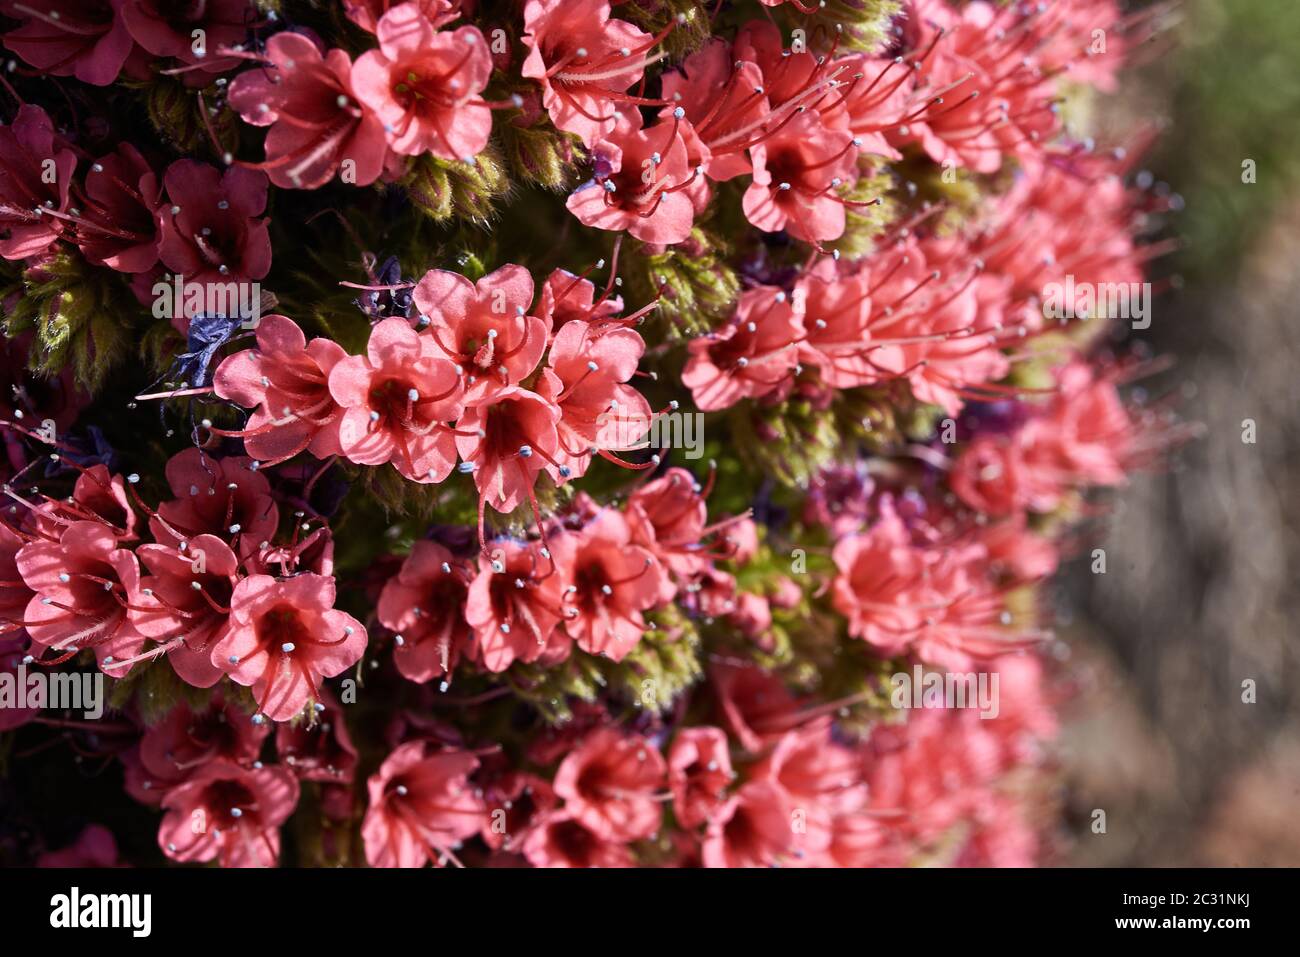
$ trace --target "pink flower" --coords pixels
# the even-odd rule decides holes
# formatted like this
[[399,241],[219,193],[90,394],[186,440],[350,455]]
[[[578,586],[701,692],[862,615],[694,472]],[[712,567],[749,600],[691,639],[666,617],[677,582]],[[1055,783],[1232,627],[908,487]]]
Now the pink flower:
[[165,472],[174,499],[161,503],[150,521],[150,529],[156,541],[172,545],[205,533],[230,540],[235,551],[243,557],[274,537],[279,519],[278,509],[272,497],[268,480],[247,457],[214,458],[191,446],[168,460]]
[[444,546],[429,540],[416,541],[397,575],[386,582],[380,596],[377,610],[380,624],[400,635],[393,657],[399,672],[409,680],[423,683],[441,675],[448,682],[460,658],[472,649],[470,627],[466,622],[469,572]]
[[663,757],[649,741],[639,735],[626,735],[612,728],[600,728],[591,734],[561,762],[554,779],[555,794],[566,802],[565,809],[574,818],[605,840],[626,842],[649,837],[656,833],[661,823],[662,811],[655,792],[663,785],[666,770]]
[[167,857],[181,862],[218,860],[223,867],[272,867],[279,861],[281,827],[298,802],[299,786],[290,771],[272,766],[248,769],[217,759],[203,766],[185,782],[168,791],[162,800],[164,816],[159,829],[159,843]]
[[133,656],[140,650],[144,640],[127,615],[127,597],[137,589],[139,567],[132,552],[121,547],[110,529],[96,521],[81,521],[68,525],[57,541],[36,540],[25,545],[17,554],[16,563],[25,585],[34,592],[25,613],[23,622],[33,642],[60,654],[57,660],[66,659],[87,648],[93,648],[101,666]]
[[822,719],[786,733],[750,773],[755,780],[767,780],[781,788],[798,814],[798,826],[793,828],[795,855],[815,858],[827,850],[832,843],[835,817],[855,813],[866,803],[867,795],[859,770],[860,757],[853,751],[832,741],[829,721]]
[[561,609],[565,580],[549,551],[540,544],[503,540],[490,543],[488,555],[480,556],[478,572],[471,583],[464,611],[465,619],[474,631],[477,654],[486,670],[496,673],[504,671],[516,660],[531,662],[544,657],[548,660],[567,657],[570,643],[556,628],[563,615]]
[[480,494],[480,538],[482,538],[482,511],[485,502],[499,512],[509,512],[526,500],[531,500],[537,474],[556,461],[558,442],[556,429],[560,414],[559,408],[532,392],[517,388],[496,394],[492,404],[468,407],[457,425],[455,442],[463,461],[462,470],[473,470],[475,484]]
[[492,126],[491,109],[480,95],[492,73],[492,62],[486,41],[477,27],[462,27],[452,31],[438,31],[417,3],[402,3],[386,12],[375,27],[381,48],[363,53],[352,67],[351,81],[357,96],[381,121],[391,149],[402,155],[431,154],[448,160],[474,157],[485,148]]
[[615,319],[624,306],[620,296],[610,294],[614,288],[612,283],[598,299],[594,284],[583,276],[577,276],[563,269],[555,269],[543,284],[538,299],[536,314],[546,324],[548,329],[559,330],[567,321],[580,320],[596,323]]
[[566,205],[584,225],[612,231],[626,231],[643,242],[661,245],[680,243],[690,236],[697,205],[707,187],[697,168],[691,167],[680,126],[680,107],[671,121],[641,130],[639,116],[633,112],[619,114],[616,127],[593,147],[594,178],[571,194]]
[[57,538],[68,524],[81,520],[97,521],[107,526],[120,541],[127,542],[137,540],[137,518],[126,493],[126,484],[121,476],[112,474],[105,465],[97,464],[82,470],[73,487],[72,495],[65,499],[47,499],[33,513],[36,531],[50,538]]
[[275,185],[287,188],[317,189],[336,177],[344,163],[350,164],[342,180],[362,187],[375,181],[383,170],[388,152],[382,121],[371,111],[358,103],[351,84],[352,62],[344,50],[332,49],[323,54],[307,36],[287,31],[275,35],[267,42],[265,55],[272,69],[263,66],[241,73],[230,86],[229,101],[247,123],[271,127],[264,142],[266,162],[260,165]]
[[710,726],[685,728],[676,735],[668,754],[668,783],[673,795],[673,808],[677,819],[685,828],[695,828],[713,816],[725,801],[726,790],[734,778],[726,735],[721,729]]
[[394,750],[368,782],[369,806],[362,827],[367,862],[373,867],[419,868],[430,862],[437,867],[456,860],[453,850],[479,830],[486,812],[481,799],[477,797],[467,778],[480,765],[473,753],[457,750],[434,751],[423,741],[411,741]]
[[276,752],[280,759],[291,768],[300,780],[320,782],[327,784],[351,784],[358,760],[358,752],[348,731],[341,706],[336,697],[326,688],[321,688],[321,703],[325,707],[318,709],[313,723],[283,723],[276,727]]
[[660,603],[666,578],[664,568],[647,549],[632,543],[627,521],[619,511],[604,509],[580,530],[556,535],[551,542],[551,549],[560,565],[568,570],[570,582],[565,600],[565,628],[581,648],[590,654],[604,655],[620,662],[639,641],[648,626],[642,613]]
[[913,545],[907,529],[894,511],[890,508],[867,533],[843,538],[836,544],[832,557],[838,571],[832,590],[832,604],[848,621],[850,636],[862,638],[885,655],[898,654],[907,647],[911,636],[920,625],[926,610],[926,599],[921,597],[922,579],[927,564],[924,552]]
[[521,70],[523,76],[537,81],[542,89],[542,101],[557,128],[577,134],[589,148],[609,136],[614,130],[616,104],[648,103],[625,92],[643,78],[645,67],[661,57],[647,55],[663,35],[656,38],[625,21],[610,18],[610,3],[605,0],[527,0],[524,7],[524,44],[529,51]]
[[158,262],[159,232],[158,218],[162,191],[158,176],[134,147],[122,142],[115,152],[101,157],[92,165],[84,181],[85,204],[75,229],[77,245],[89,261],[128,273],[141,273],[150,270]]
[[452,430],[444,423],[461,415],[463,387],[457,368],[440,354],[431,337],[417,335],[403,318],[386,318],[372,328],[366,356],[348,356],[335,363],[329,375],[329,391],[343,411],[338,426],[339,448],[351,462],[373,466],[390,462],[407,479],[424,483],[444,481],[455,463],[455,446]]
[[266,723],[256,724],[249,714],[226,700],[219,689],[213,695],[207,707],[197,712],[182,701],[170,710],[163,720],[144,729],[134,760],[127,765],[126,785],[131,794],[143,803],[158,804],[167,791],[191,778],[196,770],[215,760],[246,767],[256,761],[270,729]]
[[256,330],[257,348],[240,351],[224,359],[212,379],[216,395],[255,410],[241,434],[247,454],[266,465],[287,460],[305,449],[320,459],[339,453],[338,436],[340,410],[328,388],[329,373],[348,355],[337,343],[325,338],[306,339],[299,327],[289,318],[274,314],[261,317]]
[[[381,18],[395,4],[390,0],[342,0],[347,18],[364,30],[374,33]],[[440,28],[461,16],[461,9],[475,0],[414,0],[424,15],[435,28]]]
[[[142,658],[166,653],[176,673],[186,682],[197,687],[210,687],[220,679],[222,671],[211,663],[212,647],[226,635],[229,623],[231,595],[237,581],[239,560],[226,544],[215,536],[204,534],[189,541],[185,550],[158,544],[141,545],[135,553],[149,573],[140,579],[137,590],[131,594],[130,618],[139,633],[159,644]],[[115,677],[132,662],[117,662],[107,671]]]
[[537,392],[559,407],[555,463],[547,467],[556,484],[585,475],[594,454],[629,448],[642,444],[653,419],[646,399],[628,383],[635,374],[645,347],[644,339],[632,329],[619,326],[604,329],[576,318],[566,323],[554,336]]
[[623,842],[606,839],[567,810],[544,813],[524,841],[523,850],[529,862],[538,868],[625,868],[634,866],[632,854]]
[[365,651],[367,637],[364,627],[354,617],[334,608],[335,586],[333,578],[307,573],[281,582],[267,575],[254,575],[239,582],[232,595],[229,633],[213,647],[212,662],[239,684],[251,687],[260,711],[273,721],[285,721],[297,715],[307,704],[319,702],[321,679],[335,676],[355,664]]
[[474,283],[456,273],[432,269],[419,281],[413,292],[414,305],[429,323],[421,338],[426,340],[426,351],[455,363],[464,375],[466,405],[477,405],[522,382],[535,370],[544,352],[551,329],[550,324],[528,313],[535,293],[532,278],[524,267],[508,263]]
[[703,571],[708,560],[700,554],[700,544],[707,523],[707,509],[700,485],[688,470],[681,468],[671,468],[658,478],[639,487],[630,495],[625,512],[634,540],[651,551],[676,575],[687,579]]
[[[194,4],[174,4],[164,0],[121,0],[120,14],[133,39],[147,51],[157,56],[178,58],[190,64],[201,64],[206,68],[198,72],[201,76],[219,72],[232,66],[235,60],[218,56],[220,50],[243,42],[257,19],[257,11],[242,0],[215,0]],[[196,44],[195,30],[202,31],[202,45]]]
[[798,364],[799,345],[804,336],[802,304],[794,301],[783,291],[766,285],[742,292],[734,318],[719,331],[691,340],[688,346],[688,360],[682,374],[682,383],[690,388],[697,408],[703,411],[713,411],[730,407],[742,399],[763,397],[778,389],[791,378]]
[[702,847],[702,858],[705,868],[765,867],[776,865],[791,851],[794,841],[790,800],[778,786],[766,781],[750,781],[741,787],[710,819]]
[[116,79],[132,50],[134,44],[120,11],[121,3],[116,0],[60,0],[56,11],[43,9],[38,5],[17,0],[4,0],[0,5],[0,14],[23,21],[19,27],[4,35],[5,46],[41,72],[57,76],[74,76],[83,82],[97,86],[108,86]]
[[764,91],[763,74],[755,63],[732,59],[730,44],[716,38],[687,58],[680,68],[663,73],[663,95],[671,104],[661,112],[661,119],[667,119],[677,106],[683,108],[688,122],[682,128],[692,163],[703,166],[710,180],[725,181],[751,171],[752,166],[746,151],[772,117]]
[[813,243],[840,238],[846,225],[845,205],[855,205],[837,195],[836,190],[856,179],[857,142],[851,134],[823,127],[815,113],[804,113],[749,150],[753,165],[752,181],[744,196],[743,205],[746,216],[754,226],[766,232],[786,230],[792,237]]
[[756,667],[717,664],[710,671],[711,684],[719,705],[720,717],[733,737],[747,752],[760,753],[769,744],[777,739],[791,726],[798,704],[778,676]]
[[256,218],[266,209],[267,179],[263,173],[233,165],[223,173],[211,166],[194,160],[177,160],[168,167],[163,182],[171,205],[160,208],[159,221],[162,236],[158,255],[166,267],[192,283],[220,283],[263,279],[271,267],[271,249],[266,220]]
[[[23,259],[43,253],[64,233],[62,214],[68,209],[69,192],[76,163],[76,155],[56,138],[52,122],[44,109],[23,103],[11,125],[0,124],[0,172],[0,256],[10,260]],[[52,162],[52,179],[47,173],[46,162]]]

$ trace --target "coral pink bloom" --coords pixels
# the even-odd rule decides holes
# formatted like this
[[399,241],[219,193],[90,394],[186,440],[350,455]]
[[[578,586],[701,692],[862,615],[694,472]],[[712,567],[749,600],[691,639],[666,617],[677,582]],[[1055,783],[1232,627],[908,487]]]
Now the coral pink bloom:
[[668,119],[675,107],[683,107],[688,122],[682,129],[692,164],[703,166],[708,177],[717,181],[725,181],[751,171],[752,165],[745,150],[769,119],[769,104],[763,90],[763,74],[754,63],[731,59],[729,43],[720,39],[714,39],[687,58],[679,69],[666,72],[662,78],[663,94],[670,104],[661,113],[661,119]]
[[470,752],[455,750],[435,751],[424,741],[411,741],[394,750],[368,782],[369,806],[362,827],[367,862],[373,867],[419,868],[430,862],[438,867],[456,859],[453,852],[460,844],[480,830],[486,810],[467,779],[480,763]]
[[772,750],[751,771],[754,780],[767,780],[777,785],[788,795],[796,809],[802,811],[801,820],[802,828],[795,831],[796,856],[816,855],[825,851],[832,843],[834,817],[858,811],[866,802],[867,796],[859,771],[859,758],[857,753],[832,741],[829,719],[820,719],[783,735]]
[[474,283],[456,273],[432,269],[416,284],[412,299],[421,316],[429,320],[429,328],[421,335],[437,348],[428,351],[456,363],[464,375],[466,405],[476,405],[493,399],[496,394],[522,382],[534,371],[544,352],[551,329],[550,323],[529,314],[534,294],[533,280],[524,267],[508,263]]
[[647,739],[605,727],[592,732],[560,763],[553,782],[556,795],[565,800],[566,811],[604,839],[627,842],[650,837],[658,831],[662,816],[662,805],[656,793],[664,782],[666,769],[663,757]]
[[452,31],[438,31],[416,3],[403,3],[387,11],[375,27],[381,48],[363,53],[352,67],[351,81],[357,96],[381,121],[392,150],[402,155],[430,154],[447,159],[470,159],[485,148],[492,126],[491,109],[480,95],[492,73],[492,61],[486,41],[477,27],[462,27]]
[[[23,104],[11,125],[0,124],[0,256],[10,260],[23,259],[43,253],[63,234],[64,222],[60,215],[66,213],[71,182],[76,163],[75,154],[57,141],[51,120],[41,107]],[[46,172],[46,161],[53,161],[53,182]]]
[[706,531],[707,509],[700,485],[688,470],[681,468],[671,468],[658,478],[637,488],[629,497],[625,511],[634,541],[650,550],[677,576],[688,578],[703,571],[709,560],[701,554],[701,539]]
[[35,866],[41,868],[111,868],[123,866],[119,861],[116,843],[111,832],[103,825],[91,824],[82,830],[73,844],[55,851],[45,852],[38,857]]
[[883,371],[872,363],[868,346],[873,275],[866,269],[841,270],[834,262],[825,260],[805,273],[796,285],[794,295],[803,305],[806,337],[801,347],[801,358],[817,366],[822,382],[833,388],[846,389],[874,383],[884,377]]
[[307,449],[320,459],[339,453],[338,435],[339,408],[328,388],[329,373],[347,354],[335,341],[315,337],[309,343],[296,323],[286,317],[274,314],[261,317],[256,330],[257,347],[233,354],[222,361],[212,380],[216,395],[255,410],[241,434],[247,454],[266,465],[281,462]]
[[255,550],[273,537],[279,521],[279,514],[266,476],[255,469],[251,460],[245,457],[214,458],[197,448],[188,448],[168,460],[165,472],[168,483],[175,498],[160,504],[156,514],[150,521],[150,529],[157,542],[175,544],[197,535],[208,533],[230,540],[235,551],[243,555]]
[[610,294],[614,288],[612,281],[601,296],[597,298],[595,285],[583,276],[577,276],[563,269],[555,269],[541,287],[536,312],[549,329],[558,330],[567,322],[577,319],[601,325],[607,320],[614,320],[623,307],[622,297]]
[[[220,679],[222,672],[211,663],[212,646],[225,636],[229,621],[231,595],[236,584],[239,560],[226,544],[215,536],[203,534],[189,541],[184,549],[149,543],[138,548],[136,554],[148,573],[139,580],[138,590],[130,595],[132,622],[141,634],[159,644],[142,657],[152,658],[165,653],[177,674],[186,682],[197,687],[210,687]],[[105,672],[115,677],[132,662],[119,662]]]
[[705,867],[716,868],[767,867],[778,864],[793,848],[792,806],[788,797],[778,786],[766,781],[751,781],[743,786],[718,809],[709,822],[702,846],[702,860]]
[[726,797],[725,792],[735,775],[732,769],[727,738],[721,729],[710,726],[685,728],[676,735],[668,753],[668,782],[673,795],[673,807],[676,818],[685,828],[694,828],[704,823],[720,808]]
[[605,0],[527,0],[524,9],[524,44],[529,51],[521,70],[523,76],[537,81],[543,90],[542,101],[557,129],[577,134],[589,148],[613,133],[617,105],[649,102],[625,93],[642,78],[646,66],[661,58],[648,55],[659,39],[622,20],[610,18],[610,3]]
[[125,542],[137,539],[137,517],[128,499],[124,480],[121,476],[112,474],[105,465],[97,464],[83,470],[75,482],[72,495],[66,499],[48,499],[39,506],[33,514],[37,532],[51,538],[57,538],[68,524],[80,520],[96,521],[106,525],[118,539]]
[[337,784],[351,783],[358,760],[358,752],[351,740],[339,701],[327,688],[322,688],[320,706],[312,723],[286,723],[276,727],[276,751],[279,758],[290,767],[300,780]]
[[799,346],[804,337],[802,303],[793,301],[783,290],[760,285],[741,294],[734,318],[719,331],[692,340],[688,346],[689,357],[682,374],[682,381],[691,391],[697,408],[703,411],[713,411],[730,407],[745,398],[759,398],[776,390],[789,380],[798,364]]
[[641,447],[653,421],[649,404],[637,390],[626,384],[635,375],[646,343],[634,329],[618,327],[604,329],[581,320],[570,320],[555,334],[549,351],[547,366],[538,385],[539,395],[558,406],[561,414],[557,428],[558,444],[556,463],[547,467],[556,483],[584,475],[595,453]]
[[[343,0],[344,10],[348,19],[366,31],[374,33],[380,20],[389,9],[396,5],[392,0]],[[458,18],[461,14],[461,8],[466,5],[465,0],[413,0],[427,20],[437,29]]]
[[472,648],[470,630],[465,620],[469,575],[465,567],[442,545],[427,539],[416,541],[397,575],[386,582],[379,598],[377,611],[380,624],[400,635],[393,657],[399,672],[409,680],[423,683],[440,676],[448,680],[461,657]]
[[684,241],[690,235],[698,202],[707,186],[697,167],[691,167],[679,117],[685,114],[679,106],[670,121],[642,130],[635,112],[621,113],[615,129],[593,147],[594,178],[574,191],[567,200],[567,207],[585,225],[612,231],[625,231],[646,243],[669,245]]
[[405,478],[423,483],[444,481],[456,462],[453,433],[445,423],[461,414],[462,381],[456,366],[439,355],[431,339],[417,335],[404,318],[386,318],[372,328],[366,356],[348,356],[335,364],[329,375],[329,391],[343,411],[338,425],[338,442],[343,455],[357,464],[374,466],[390,462]]
[[1026,431],[1032,434],[1021,442],[1035,451],[1028,456],[1032,468],[1039,459],[1035,446],[1042,445],[1051,449],[1058,472],[1069,475],[1076,484],[1103,485],[1119,485],[1125,481],[1125,465],[1134,450],[1135,427],[1113,382],[1099,376],[1083,361],[1077,360],[1056,371],[1060,393],[1052,401],[1044,418],[1027,426]]
[[357,102],[351,83],[352,63],[345,51],[333,48],[324,54],[307,36],[287,31],[269,38],[265,54],[271,68],[260,66],[240,74],[230,86],[229,101],[247,123],[271,127],[264,142],[266,161],[259,168],[266,170],[272,183],[285,188],[316,189],[339,174],[341,164],[350,163],[343,181],[363,187],[375,181],[383,170],[388,150],[381,120]]
[[83,82],[97,86],[108,86],[116,79],[132,50],[134,44],[119,10],[121,3],[116,0],[60,0],[56,10],[44,10],[40,4],[18,0],[3,0],[0,4],[0,14],[23,21],[19,27],[4,35],[5,46],[41,72],[57,76],[74,76]]
[[163,181],[171,206],[164,205],[158,214],[162,236],[158,255],[166,267],[192,283],[225,283],[235,281],[259,280],[267,275],[271,262],[271,249],[266,220],[256,218],[264,211],[267,197],[267,177],[261,172],[231,165],[224,173],[207,164],[192,160],[177,160],[168,167]]
[[496,395],[493,404],[469,407],[457,424],[456,445],[463,460],[462,469],[473,471],[475,483],[480,495],[480,534],[482,530],[482,511],[484,502],[500,512],[509,512],[526,500],[531,500],[537,474],[556,461],[558,442],[556,429],[560,416],[560,408],[532,392],[515,387]]
[[949,484],[960,500],[980,512],[992,516],[1007,516],[1025,509],[1051,508],[1066,488],[1054,478],[1047,482],[1027,466],[1020,447],[1012,436],[984,434],[978,436],[959,453],[949,474]]
[[503,540],[489,544],[488,554],[480,557],[478,572],[470,586],[464,610],[465,619],[474,631],[477,655],[488,672],[504,672],[516,659],[528,662],[567,656],[570,641],[558,632],[565,580],[549,550],[540,544]]
[[666,571],[647,549],[631,543],[630,529],[622,513],[607,508],[580,530],[557,535],[550,544],[558,564],[568,570],[571,584],[567,587],[565,628],[584,651],[621,661],[640,640],[647,628],[643,612],[659,603],[665,594]]
[[172,708],[163,720],[144,729],[134,761],[128,763],[126,781],[128,792],[143,803],[157,805],[166,791],[189,779],[196,770],[214,760],[247,767],[257,760],[270,729],[267,723],[255,723],[251,715],[225,700],[219,689],[213,695],[207,707],[197,712],[182,701]]
[[67,526],[58,542],[39,540],[28,543],[17,553],[16,564],[25,584],[35,593],[26,608],[24,624],[33,642],[57,652],[57,660],[69,658],[85,648],[93,648],[101,666],[137,654],[144,640],[127,615],[127,597],[137,589],[139,569],[134,553],[121,547],[111,530],[99,522],[81,521]]
[[211,660],[237,683],[251,687],[261,712],[274,721],[285,721],[295,716],[309,703],[319,701],[321,679],[335,676],[355,664],[364,652],[367,639],[364,627],[354,617],[334,608],[335,584],[332,578],[306,572],[283,582],[262,574],[240,580],[231,597],[229,632],[213,649]]
[[718,701],[720,716],[733,736],[746,751],[758,753],[787,730],[792,724],[796,714],[797,702],[777,675],[757,668],[718,664],[710,670],[711,684]]
[[792,237],[813,243],[837,239],[843,233],[846,221],[845,204],[849,202],[838,196],[836,190],[855,179],[857,153],[855,140],[852,134],[824,127],[813,112],[805,113],[750,149],[753,166],[752,181],[744,196],[743,207],[750,224],[766,232],[787,231]]
[[543,814],[524,841],[523,851],[529,862],[536,867],[547,868],[623,868],[635,866],[631,851],[622,842],[605,839],[566,809]]
[[273,766],[248,769],[217,759],[201,767],[187,781],[168,791],[161,802],[165,813],[159,829],[159,844],[170,859],[185,862],[218,860],[223,867],[272,867],[279,861],[281,826],[293,811],[299,797],[299,784],[288,770]]
[[532,773],[508,770],[489,782],[484,789],[484,798],[490,816],[486,819],[480,836],[489,847],[510,852],[519,852],[542,818],[556,807],[556,798],[549,782]]
[[927,599],[920,593],[926,566],[926,556],[923,550],[915,547],[905,526],[892,509],[888,509],[867,533],[846,537],[836,544],[832,557],[838,571],[832,590],[832,604],[848,621],[850,635],[864,639],[883,654],[897,654],[905,649],[926,612]]
[[[911,70],[900,59],[890,60],[859,55],[835,61],[835,65],[846,67],[842,77],[848,81],[842,91],[842,108],[847,117],[846,126],[858,141],[859,151],[895,161],[902,160],[902,154],[888,142],[886,133],[898,126],[907,114],[912,84]],[[827,120],[838,127],[838,118],[832,116]]]
[[138,273],[149,271],[158,261],[159,229],[157,218],[161,202],[161,185],[157,175],[134,147],[127,143],[120,143],[115,152],[101,157],[92,165],[84,181],[85,204],[76,225],[76,243],[89,262],[108,266],[121,272]]

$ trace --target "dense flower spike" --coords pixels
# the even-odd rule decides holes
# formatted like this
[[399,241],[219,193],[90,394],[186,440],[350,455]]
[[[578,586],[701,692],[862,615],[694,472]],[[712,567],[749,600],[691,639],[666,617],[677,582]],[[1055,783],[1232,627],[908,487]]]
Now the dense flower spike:
[[[1115,0],[657,3],[557,0],[482,5],[469,0],[207,1],[0,0],[9,65],[0,128],[0,227],[6,348],[0,355],[0,678],[35,672],[105,679],[111,717],[92,733],[50,705],[0,707],[0,730],[17,733],[15,796],[29,755],[118,758],[128,795],[158,815],[153,859],[239,866],[830,867],[1029,864],[1041,859],[1038,768],[1058,725],[1048,580],[1077,547],[1074,527],[1099,510],[1094,490],[1118,487],[1193,431],[1129,383],[1161,366],[1111,336],[1110,320],[1147,318],[1104,290],[1142,290],[1148,262],[1173,244],[1147,241],[1179,200],[1133,168],[1150,135],[1106,151],[1085,138],[1080,88],[1113,89],[1118,68],[1161,24],[1160,4],[1124,16]],[[33,841],[32,861],[109,864],[141,843],[92,828]],[[992,702],[904,695],[894,683],[957,675],[1000,680]]]

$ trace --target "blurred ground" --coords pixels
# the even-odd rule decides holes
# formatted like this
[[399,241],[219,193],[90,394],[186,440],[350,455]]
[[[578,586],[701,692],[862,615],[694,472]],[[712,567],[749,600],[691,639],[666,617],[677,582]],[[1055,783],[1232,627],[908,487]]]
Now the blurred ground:
[[[1179,366],[1155,383],[1156,391],[1176,388],[1184,416],[1205,424],[1205,436],[1182,450],[1170,473],[1138,479],[1120,495],[1102,536],[1109,573],[1096,576],[1077,561],[1064,588],[1074,622],[1062,630],[1084,684],[1071,705],[1060,751],[1070,829],[1064,861],[1084,865],[1300,866],[1300,639],[1295,628],[1300,602],[1294,574],[1300,543],[1300,191],[1295,152],[1300,132],[1300,4],[1275,0],[1203,0],[1188,4],[1182,52],[1154,63],[1142,76],[1143,98],[1173,121],[1151,168],[1184,196],[1188,205],[1178,229],[1189,239],[1187,249],[1164,267],[1186,277],[1183,291],[1158,303],[1149,342],[1157,353],[1174,353]],[[1107,811],[1107,834],[1094,836],[1088,826],[1093,808]],[[1242,183],[1242,163],[1255,159],[1258,182]],[[1243,421],[1255,422],[1256,443],[1243,442]],[[1243,681],[1255,682],[1255,703],[1243,702]]]

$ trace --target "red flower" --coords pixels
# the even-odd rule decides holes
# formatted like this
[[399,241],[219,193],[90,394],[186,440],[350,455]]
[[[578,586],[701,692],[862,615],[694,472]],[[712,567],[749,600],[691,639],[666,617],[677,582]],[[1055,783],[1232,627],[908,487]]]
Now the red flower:
[[158,254],[164,265],[191,283],[222,283],[262,279],[270,269],[271,249],[266,220],[256,218],[264,211],[267,197],[267,177],[261,172],[231,165],[224,173],[209,165],[193,160],[177,160],[168,167],[163,182],[171,205],[160,208],[159,219],[162,236]]
[[453,850],[481,829],[486,811],[467,778],[480,764],[470,752],[455,750],[434,751],[425,741],[411,741],[396,748],[368,782],[369,807],[362,828],[367,862],[373,867],[417,868],[429,863],[439,866],[456,861]]
[[348,356],[334,341],[317,337],[308,342],[299,327],[289,318],[275,314],[261,317],[256,333],[257,348],[238,352],[224,359],[212,379],[216,395],[255,410],[241,433],[247,454],[266,465],[288,460],[306,448],[320,459],[339,453],[338,432],[340,410],[329,390],[328,379],[333,367]]
[[158,261],[159,233],[158,219],[162,189],[157,175],[134,147],[122,142],[115,152],[101,157],[92,165],[84,180],[85,205],[75,231],[77,244],[88,260],[127,273],[141,273],[150,270]]
[[251,687],[261,712],[274,721],[290,720],[308,704],[320,701],[320,684],[324,677],[333,677],[355,664],[365,651],[367,637],[364,627],[354,617],[336,609],[334,579],[306,572],[283,582],[266,575],[255,575],[240,581],[232,594],[229,633],[213,647],[212,662],[239,684]]
[[293,811],[299,796],[299,784],[290,772],[280,767],[243,768],[222,760],[215,760],[203,766],[185,782],[168,791],[161,802],[165,813],[159,828],[159,843],[167,857],[181,862],[218,860],[223,867],[272,867],[278,862],[280,847],[280,827]]
[[351,82],[358,98],[380,119],[392,150],[402,155],[430,154],[447,159],[470,159],[485,148],[492,126],[491,109],[480,95],[492,73],[492,62],[486,41],[477,27],[462,27],[452,31],[438,31],[416,3],[402,3],[386,12],[375,27],[381,48],[363,53],[352,67]]
[[375,181],[382,172],[388,151],[381,119],[357,101],[351,82],[352,64],[345,50],[331,49],[322,56],[321,50],[306,35],[285,31],[270,38],[265,55],[272,68],[260,67],[241,73],[230,86],[229,101],[247,123],[271,127],[264,142],[266,161],[259,168],[266,170],[272,183],[285,188],[316,189],[339,174],[342,163],[351,162],[345,181],[362,187]]
[[[173,57],[202,68],[194,72],[194,82],[203,85],[213,74],[229,68],[237,62],[229,57],[219,57],[219,50],[244,42],[257,17],[257,11],[244,0],[206,0],[200,3],[173,3],[168,0],[121,0],[120,14],[130,34],[139,45],[156,56]],[[195,35],[195,31],[201,31],[199,40]]]
[[422,683],[439,676],[448,680],[461,657],[471,650],[470,631],[466,619],[469,571],[445,547],[433,541],[421,540],[415,543],[397,575],[386,582],[380,595],[377,611],[381,624],[399,635],[393,658],[399,671],[407,679]]
[[552,538],[551,547],[558,564],[568,570],[570,582],[565,601],[565,628],[581,648],[590,654],[605,655],[619,662],[639,642],[647,627],[643,612],[659,603],[664,593],[666,574],[661,564],[648,550],[631,542],[630,529],[622,513],[606,508],[579,531],[562,533]]
[[567,813],[605,840],[628,842],[653,836],[661,824],[662,810],[656,792],[663,784],[666,770],[663,757],[649,741],[639,735],[626,735],[612,728],[600,728],[591,734],[561,762],[554,779],[555,794],[564,800]]
[[242,556],[257,550],[273,537],[279,521],[278,509],[272,497],[268,480],[247,457],[213,458],[197,448],[188,448],[172,457],[167,464],[165,474],[175,498],[160,504],[149,525],[156,542],[177,545],[187,539],[206,533],[230,540],[235,551]]
[[57,10],[45,10],[36,4],[22,0],[3,0],[0,4],[0,14],[23,21],[20,26],[4,35],[5,46],[42,73],[58,76],[73,76],[90,85],[105,86],[114,82],[135,46],[120,11],[121,3],[114,0],[59,0]]
[[439,353],[431,337],[417,335],[403,318],[387,318],[372,328],[366,356],[348,356],[335,363],[329,375],[329,391],[343,411],[338,426],[339,448],[351,462],[373,466],[390,462],[407,479],[424,483],[444,481],[455,463],[455,447],[452,430],[443,423],[461,414],[463,388],[458,369]]
[[76,164],[75,154],[56,139],[52,122],[42,108],[23,103],[11,125],[0,124],[0,256],[10,260],[23,259],[43,253],[63,234],[62,217],[68,208],[69,190]]

